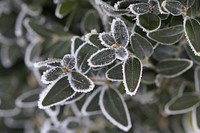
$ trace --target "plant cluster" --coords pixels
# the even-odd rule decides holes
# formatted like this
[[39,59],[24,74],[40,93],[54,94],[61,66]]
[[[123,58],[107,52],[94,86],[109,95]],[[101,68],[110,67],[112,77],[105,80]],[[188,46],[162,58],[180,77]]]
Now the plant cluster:
[[17,1],[11,0],[2,0],[0,3],[0,18],[1,22],[0,29],[1,70],[0,83],[0,128],[4,131],[35,132],[47,133],[54,132],[62,133],[66,132],[71,133],[107,133],[127,132],[134,133],[144,133],[148,132],[153,133],[184,133],[192,132],[196,133],[200,132],[200,40],[200,2],[197,0],[55,0],[52,2],[45,0],[38,1],[24,0]]

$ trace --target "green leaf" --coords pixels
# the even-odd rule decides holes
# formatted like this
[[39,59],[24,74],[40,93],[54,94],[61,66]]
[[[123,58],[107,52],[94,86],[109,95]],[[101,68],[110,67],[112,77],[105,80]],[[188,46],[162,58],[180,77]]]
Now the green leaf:
[[128,54],[129,56],[128,50],[124,47],[120,47],[115,49],[116,51],[116,58],[123,61],[127,59],[128,59]]
[[200,67],[196,67],[194,73],[195,84],[195,88],[197,92],[200,92]]
[[156,74],[155,70],[149,68],[145,68],[143,69],[143,73],[142,77],[141,82],[148,85],[150,84],[154,84],[156,79],[157,73]]
[[76,93],[72,98],[68,99],[63,103],[66,105],[68,105],[76,102],[83,98],[85,95],[86,94],[80,93]]
[[119,1],[116,3],[115,3],[114,7],[117,9],[125,9],[129,7],[129,5],[139,3],[137,2],[142,2],[139,0],[140,1],[126,0],[122,0],[124,1]]
[[92,80],[91,80],[86,76],[78,72],[74,71],[73,71],[69,73],[68,78],[71,88],[76,92],[82,92],[86,93],[89,92],[93,90],[95,85],[94,84]]
[[112,47],[113,44],[115,44],[115,41],[113,37],[111,37],[113,36],[108,33],[102,32],[104,33],[100,33],[99,36],[100,41],[101,39],[101,44],[105,46],[106,47]]
[[46,88],[40,95],[40,98],[38,104],[39,108],[43,109],[51,107],[55,105],[63,104],[66,100],[72,98],[76,93],[70,86],[68,79],[68,78],[67,74],[66,76],[63,76],[59,78],[53,83]]
[[168,1],[164,1],[162,4],[162,6],[164,9],[166,11],[174,16],[177,16],[182,14],[183,12],[184,14],[184,10],[182,10],[186,7],[180,2],[175,0],[166,0]]
[[98,14],[95,10],[89,10],[84,16],[81,22],[81,29],[83,33],[88,33],[95,29],[97,32],[100,32],[100,22]]
[[193,18],[186,18],[184,21],[184,25],[185,35],[189,44],[189,45],[192,49],[195,54],[195,55],[200,56],[200,43],[199,39],[200,35],[200,25],[199,21]]
[[169,27],[157,30],[153,32],[148,33],[147,36],[151,39],[155,41],[161,43],[159,44],[167,45],[171,45],[178,42],[182,38],[184,34],[184,30],[182,25],[177,25],[175,26]]
[[58,80],[58,76],[59,78],[63,73],[62,68],[58,67],[54,67],[56,68],[52,68],[44,72],[42,76],[41,75],[41,80],[44,84],[48,84],[55,81],[57,78]]
[[61,66],[61,59],[54,58],[51,58],[47,59],[47,60],[34,63],[34,67],[38,68],[43,67],[48,67],[52,68],[56,67]]
[[11,97],[3,93],[0,93],[0,117],[11,117],[16,115],[19,114],[20,111],[19,108],[18,109],[15,105],[14,99]]
[[129,7],[130,11],[134,14],[137,15],[141,15],[145,14],[149,12],[150,6],[148,3],[137,3],[135,4],[131,4]]
[[39,98],[39,94],[41,91],[41,89],[33,89],[35,90],[30,90],[24,93],[23,93],[18,97],[17,98],[15,102],[18,107],[21,108],[32,108],[37,107],[37,103]]
[[100,50],[99,50],[91,56],[88,60],[89,65],[92,67],[100,67],[112,64],[116,59],[116,56],[115,49],[109,48],[104,48]]
[[99,104],[99,99],[100,93],[104,88],[101,87],[97,89],[93,92],[89,96],[86,100],[82,107],[81,111],[83,114],[84,115],[95,115],[101,113],[100,108],[98,102]]
[[189,94],[184,94],[180,96],[178,96],[174,98],[165,105],[165,112],[168,114],[173,114],[171,115],[180,114],[187,113],[191,111],[198,105],[199,105],[200,99],[199,95],[198,94],[188,93]]
[[192,122],[194,129],[196,133],[200,132],[200,106],[196,107],[198,108],[192,110]]
[[84,43],[84,44],[80,46],[77,50],[75,54],[76,60],[76,69],[81,72],[83,73],[87,73],[90,69],[90,65],[89,67],[87,60],[91,57],[90,56],[96,52],[97,52],[98,48],[87,43]]
[[141,35],[137,33],[133,33],[131,36],[130,42],[131,46],[131,49],[138,58],[142,59],[147,58],[151,56],[153,52],[153,47],[151,43],[145,38],[141,36]]
[[71,12],[76,6],[76,2],[72,1],[74,0],[71,0],[67,1],[63,3],[57,5],[55,15],[57,16],[55,17],[62,18]]
[[131,96],[136,94],[137,91],[140,84],[141,79],[142,75],[142,64],[139,58],[135,57],[131,57],[123,63],[122,67],[123,77],[123,81],[125,89],[127,94],[131,95]]
[[63,67],[67,68],[68,69],[73,69],[75,66],[75,57],[74,56],[70,54],[68,54],[64,55],[64,56],[61,63]]
[[76,52],[76,51],[79,47],[80,46],[85,42],[78,36],[74,36],[73,38],[72,36],[71,43],[71,53],[73,56]]
[[[152,7],[150,8],[150,12],[157,15],[162,14],[163,12],[160,6],[160,3],[159,0],[149,0],[148,3],[150,4],[150,7]],[[151,9],[151,8],[153,8]]]
[[115,81],[122,81],[123,79],[122,67],[122,63],[119,63],[109,69],[106,73],[106,77],[108,80]]
[[99,38],[99,34],[97,33],[88,33],[89,34],[86,34],[85,38],[87,43],[88,42],[90,44],[95,46],[99,48],[100,49],[105,47],[101,44],[101,42]]
[[128,30],[124,22],[125,21],[123,21],[119,18],[115,18],[117,19],[113,19],[111,26],[111,32],[114,39],[117,44],[123,47],[126,47],[128,45],[129,41],[129,35]]
[[192,62],[193,60],[196,64],[200,65],[200,57],[195,55],[190,46],[186,44],[184,46],[187,53],[190,59],[192,59]]
[[155,31],[160,28],[161,22],[161,18],[160,20],[159,16],[156,15],[151,13],[147,13],[149,14],[139,15],[137,17],[137,22],[136,20],[137,25],[143,29],[144,31],[149,32],[149,31],[151,32]]
[[166,77],[171,78],[175,77],[180,75],[192,67],[193,63],[191,60],[185,59],[166,59],[161,61],[160,61],[157,66],[157,69],[156,69],[159,74],[161,74]]
[[101,1],[100,4],[100,6],[106,14],[106,15],[110,16],[114,16],[114,17],[118,16],[125,15],[130,12],[128,11],[130,10],[124,9],[116,9],[105,2]]
[[126,132],[132,127],[131,121],[130,119],[130,115],[126,104],[122,96],[117,90],[112,89],[108,88],[110,89],[103,89],[101,92],[99,102],[100,108],[105,117],[113,124],[115,125],[122,130]]

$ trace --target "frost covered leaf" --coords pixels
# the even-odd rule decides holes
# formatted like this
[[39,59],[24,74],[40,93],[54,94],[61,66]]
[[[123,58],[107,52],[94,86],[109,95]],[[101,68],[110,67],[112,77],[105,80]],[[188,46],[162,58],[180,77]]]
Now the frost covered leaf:
[[192,122],[194,129],[197,133],[200,132],[200,106],[196,107],[198,108],[192,110]]
[[41,78],[41,81],[46,84],[48,84],[54,81],[63,74],[62,68],[58,67],[54,67],[56,68],[52,68],[44,72]]
[[68,69],[73,69],[75,66],[75,57],[73,55],[68,54],[64,55],[64,56],[61,63],[63,67],[67,68]]
[[184,34],[184,30],[182,25],[177,25],[175,26],[169,27],[157,30],[153,32],[148,33],[147,36],[151,39],[155,41],[161,43],[159,44],[167,45],[171,45],[178,42],[183,36]]
[[185,2],[183,3],[187,8],[187,9],[193,6],[194,3],[198,3],[197,1],[195,2],[195,0],[182,0]]
[[137,33],[133,33],[131,36],[130,42],[131,46],[131,49],[138,58],[143,59],[146,57],[147,57],[147,58],[151,56],[153,52],[153,47],[151,43],[145,38],[141,36],[141,35]]
[[116,60],[116,56],[115,49],[108,48],[104,48],[100,50],[99,50],[91,56],[88,60],[89,65],[92,67],[100,67],[108,65],[112,63]]
[[195,70],[194,76],[195,82],[195,88],[197,92],[200,92],[200,67],[197,67]]
[[70,86],[68,79],[68,76],[62,76],[53,83],[46,88],[40,95],[40,98],[38,104],[39,108],[44,109],[52,106],[61,104],[67,100],[68,99],[72,98],[76,93]]
[[137,3],[135,4],[131,4],[129,7],[130,11],[134,14],[137,15],[141,15],[145,14],[149,12],[150,5],[147,3]]
[[93,53],[97,52],[98,48],[87,43],[84,44],[78,48],[75,55],[76,59],[76,69],[81,72],[83,73],[87,73],[90,69],[90,66],[89,66],[87,61]]
[[141,80],[142,74],[142,64],[139,58],[135,57],[130,57],[129,59],[124,62],[122,67],[123,77],[123,81],[125,89],[127,94],[131,95],[131,96],[136,94],[137,91]]
[[193,60],[196,64],[200,65],[200,57],[195,55],[190,46],[186,44],[185,46],[184,44],[185,48],[185,49],[187,53],[190,58],[191,60],[192,58],[192,62]]
[[115,125],[122,130],[126,132],[132,127],[131,121],[130,119],[130,115],[126,104],[121,94],[116,90],[109,88],[110,89],[105,89],[101,91],[99,102],[100,108],[105,117],[113,124]]
[[71,0],[67,1],[63,3],[57,5],[55,15],[57,16],[55,17],[62,18],[68,14],[76,7],[76,3],[73,1],[69,1]]
[[123,21],[119,18],[117,18],[113,20],[111,26],[111,30],[112,36],[113,36],[116,43],[121,46],[126,47],[128,45],[129,41],[129,35],[128,30],[124,22],[125,21]]
[[105,2],[101,1],[100,4],[101,2],[100,6],[105,12],[108,16],[118,16],[125,15],[130,12],[128,11],[130,10],[122,9],[116,9],[110,5]]
[[74,55],[76,51],[79,47],[80,46],[85,42],[80,38],[81,37],[75,36],[73,38],[72,36],[71,43],[71,54]]
[[122,67],[122,63],[119,63],[109,69],[106,73],[106,78],[112,81],[122,81],[123,79]]
[[78,101],[86,95],[81,93],[77,93],[71,98],[66,100],[64,103],[64,104],[68,105],[66,104],[71,104],[77,102]]
[[94,11],[96,10],[89,10],[85,15],[82,20],[81,23],[81,29],[83,33],[87,33],[92,32],[90,31],[94,29],[98,32],[100,32],[100,24],[99,17],[97,12]]
[[164,9],[166,11],[174,16],[177,16],[182,14],[183,13],[183,9],[186,7],[179,1],[175,0],[167,0],[163,2],[162,5],[162,6]]
[[61,59],[52,58],[48,58],[50,59],[43,61],[34,63],[34,67],[38,68],[43,67],[51,67],[49,68],[53,67],[52,68],[56,67],[61,66]]
[[91,80],[86,76],[78,72],[74,71],[72,71],[71,73],[70,71],[68,78],[71,88],[76,92],[82,92],[86,93],[91,91],[93,90],[95,85],[94,84],[92,80]]
[[99,38],[99,34],[97,33],[89,33],[87,34],[86,35],[86,42],[88,42],[90,44],[95,46],[100,49],[100,48],[104,48],[104,47],[101,43],[100,39]]
[[115,3],[114,7],[117,9],[124,9],[128,8],[131,4],[135,4],[142,1],[138,0],[140,1],[127,0],[123,0],[121,1],[117,1],[119,2]]
[[173,115],[177,114],[181,114],[186,113],[192,111],[198,104],[199,106],[200,99],[199,95],[195,94],[191,93],[193,94],[191,94],[187,93],[189,94],[184,94],[180,96],[178,96],[174,98],[165,105],[165,112],[168,114],[173,114]]
[[116,48],[116,58],[123,61],[129,58],[128,57],[129,54],[127,49],[123,47],[118,47],[120,48]]
[[19,114],[20,111],[15,105],[14,99],[11,97],[9,97],[9,96],[2,93],[0,93],[0,117],[11,117],[16,115]]
[[42,91],[39,89],[36,89],[28,91],[24,93],[23,93],[18,97],[17,98],[15,102],[18,107],[23,108],[32,108],[37,107],[37,102],[39,98],[39,93]]
[[150,12],[157,15],[162,13],[163,11],[161,9],[160,4],[158,0],[148,0],[149,5],[150,3],[150,8],[153,8],[149,10],[151,11]]
[[82,107],[81,112],[85,115],[92,115],[99,114],[101,112],[100,110],[99,103],[98,105],[99,101],[100,92],[105,88],[99,88],[97,89],[90,95],[89,96],[86,100]]
[[137,18],[137,25],[141,27],[143,30],[153,32],[151,31],[155,31],[160,28],[161,22],[161,18],[160,20],[159,16],[156,15],[151,13],[147,13],[149,14],[139,15]]
[[157,69],[156,69],[159,74],[161,74],[166,77],[171,78],[175,77],[180,75],[192,67],[193,63],[191,60],[185,59],[166,59],[161,61],[160,61],[157,66]]
[[200,56],[200,43],[199,39],[200,35],[200,25],[199,21],[193,18],[186,18],[184,21],[184,28],[186,37],[190,47],[191,47],[195,54],[195,55]]
[[108,33],[102,32],[104,33],[100,33],[99,36],[100,41],[101,39],[101,44],[105,46],[106,47],[111,47],[114,43],[115,45],[115,41],[112,36]]

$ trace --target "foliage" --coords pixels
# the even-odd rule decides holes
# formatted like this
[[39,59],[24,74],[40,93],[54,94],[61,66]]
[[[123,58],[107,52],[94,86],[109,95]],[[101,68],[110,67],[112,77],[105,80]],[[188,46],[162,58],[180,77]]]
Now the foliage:
[[119,133],[123,132],[136,133],[187,133],[189,132],[200,133],[200,44],[199,40],[200,36],[200,2],[197,0],[56,0],[52,1],[42,0],[30,1],[32,0],[0,0],[0,56],[1,60],[0,71],[0,131],[5,132],[35,132],[48,133],[52,132],[65,133],[65,132],[72,133]]

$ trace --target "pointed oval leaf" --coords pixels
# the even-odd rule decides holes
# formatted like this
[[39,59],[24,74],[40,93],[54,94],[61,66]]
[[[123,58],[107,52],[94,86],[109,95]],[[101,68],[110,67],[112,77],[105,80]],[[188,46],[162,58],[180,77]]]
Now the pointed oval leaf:
[[92,80],[91,80],[86,76],[78,72],[72,71],[71,73],[70,71],[68,78],[71,88],[76,92],[82,92],[86,93],[91,91],[93,90],[95,85],[94,84]]
[[116,56],[115,49],[108,48],[104,48],[100,50],[99,50],[91,56],[88,60],[89,65],[92,67],[100,67],[105,66],[111,64],[116,60]]
[[85,35],[85,38],[86,42],[90,44],[95,46],[100,49],[105,47],[101,44],[101,42],[99,38],[99,34],[97,33],[89,33]]
[[138,58],[143,59],[147,57],[147,58],[151,56],[153,52],[153,47],[152,45],[148,40],[137,33],[133,33],[131,36],[130,42],[131,46],[131,49]]
[[127,49],[123,47],[120,47],[115,49],[116,51],[116,58],[123,61],[129,58],[128,57],[129,54]]
[[61,59],[53,58],[49,58],[48,60],[37,62],[32,65],[35,65],[33,66],[37,68],[44,67],[48,67],[52,68],[56,67],[61,66]]
[[200,67],[196,67],[195,70],[194,76],[195,82],[195,88],[197,92],[200,92]]
[[157,69],[156,69],[158,73],[159,73],[166,77],[171,78],[175,77],[180,75],[192,67],[193,63],[191,60],[185,59],[166,59],[161,61],[160,61],[157,66]]
[[106,47],[111,47],[114,43],[115,45],[115,41],[113,37],[111,37],[113,36],[108,33],[102,32],[104,33],[100,33],[99,36],[100,41],[101,39],[101,44],[105,46]]
[[179,1],[175,0],[166,0],[168,1],[164,1],[162,4],[162,6],[164,9],[166,11],[174,16],[177,16],[182,14],[183,13],[183,9],[186,7]]
[[38,104],[39,108],[43,109],[51,107],[55,105],[63,104],[63,102],[64,102],[68,99],[72,98],[76,93],[70,86],[68,79],[68,76],[66,75],[64,76],[63,76],[59,78],[53,83],[46,88],[40,95],[40,98]]
[[146,14],[137,16],[137,22],[136,20],[137,25],[143,29],[143,30],[147,32],[151,32],[155,31],[160,28],[161,22],[161,18],[160,20],[159,16],[156,15],[151,13]]
[[37,107],[37,102],[39,98],[39,93],[42,91],[39,89],[36,89],[28,91],[24,93],[23,93],[18,97],[17,98],[15,102],[18,107],[23,108],[32,108]]
[[103,88],[99,88],[97,89],[90,95],[89,96],[86,100],[82,107],[81,112],[85,115],[95,115],[101,113],[100,108],[98,102],[99,104],[99,99],[100,93]]
[[54,67],[56,68],[52,68],[44,72],[42,76],[41,75],[41,80],[44,84],[48,84],[54,81],[63,74],[62,68],[58,67]]
[[200,56],[200,43],[199,39],[200,35],[200,22],[197,20],[193,18],[186,18],[184,21],[184,25],[185,35],[189,44],[189,45],[192,49],[195,54],[195,55]]
[[115,81],[122,81],[123,79],[122,67],[122,63],[119,63],[109,69],[106,73],[106,77],[108,80]]
[[63,67],[67,68],[68,69],[73,69],[75,66],[75,57],[74,56],[70,54],[68,54],[64,55],[64,56],[61,63]]
[[122,96],[117,90],[112,89],[108,88],[110,89],[103,89],[101,92],[99,102],[100,108],[105,117],[113,124],[115,125],[122,130],[126,132],[132,127],[131,121],[130,119],[130,115],[126,104]]
[[190,46],[186,44],[187,45],[184,45],[186,51],[191,60],[197,64],[200,65],[200,57],[195,55]]
[[200,98],[198,94],[184,94],[180,96],[178,96],[174,98],[165,105],[165,112],[168,114],[181,114],[186,113],[192,111],[198,104],[199,106]]
[[126,47],[128,45],[129,41],[129,34],[126,26],[124,22],[125,21],[123,21],[119,18],[117,18],[113,20],[111,26],[111,30],[112,36],[113,36],[116,43],[121,46]]
[[192,110],[192,122],[194,129],[196,133],[200,132],[200,106],[196,107],[198,108]]
[[73,38],[72,36],[71,43],[71,54],[74,55],[76,51],[79,47],[80,46],[85,42],[80,38],[81,37],[75,36]]
[[98,48],[87,43],[84,43],[83,45],[78,48],[75,54],[76,60],[76,69],[81,72],[83,73],[87,73],[90,69],[90,65],[89,67],[87,60],[91,57],[92,53],[93,55],[96,51],[97,53]]
[[125,15],[130,12],[128,11],[130,10],[122,9],[116,9],[110,5],[105,2],[101,1],[100,3],[100,7],[103,9],[106,14],[106,15],[111,16],[115,16],[113,17],[118,16]]
[[137,3],[135,4],[131,4],[129,7],[130,11],[134,14],[137,15],[141,15],[145,14],[149,12],[150,6],[148,3]]
[[131,95],[131,96],[136,94],[137,90],[138,90],[142,75],[142,64],[139,58],[135,57],[130,57],[129,59],[124,62],[122,67],[123,77],[123,81],[125,89],[127,94]]
[[182,25],[177,25],[175,26],[169,27],[157,30],[153,32],[148,33],[147,36],[151,39],[155,41],[161,43],[159,44],[167,45],[171,45],[178,42],[183,37],[184,33],[184,29]]

